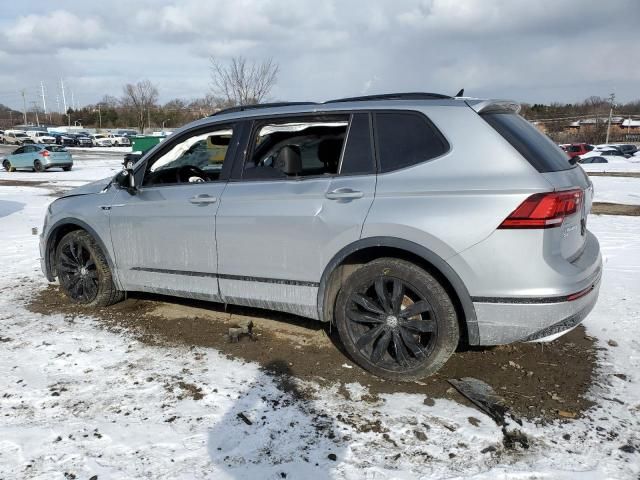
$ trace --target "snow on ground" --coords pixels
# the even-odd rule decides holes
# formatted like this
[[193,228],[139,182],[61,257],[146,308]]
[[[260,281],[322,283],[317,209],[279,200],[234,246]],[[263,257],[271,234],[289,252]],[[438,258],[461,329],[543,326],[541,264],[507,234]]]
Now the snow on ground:
[[[600,238],[604,260],[604,274],[599,303],[585,322],[588,333],[596,337],[600,348],[598,380],[589,393],[596,404],[584,419],[541,426],[526,422],[523,428],[533,443],[528,451],[504,451],[501,431],[485,414],[448,400],[436,400],[434,405],[425,404],[423,395],[383,394],[377,402],[357,401],[367,388],[350,384],[351,401],[337,394],[336,387],[328,388],[309,383],[297,386],[313,392],[311,400],[303,401],[256,365],[224,357],[213,349],[157,346],[140,343],[124,332],[106,330],[91,319],[35,314],[25,309],[23,298],[46,284],[39,270],[38,237],[31,234],[32,227],[40,227],[46,206],[52,199],[47,188],[0,186],[0,294],[0,478],[77,479],[120,479],[124,478],[185,479],[293,478],[400,479],[420,478],[529,479],[637,479],[640,472],[640,350],[640,222],[636,217],[591,216],[588,227]],[[385,437],[371,429],[372,424],[387,432]],[[478,427],[471,424],[467,417],[480,419]],[[237,416],[244,412],[252,426]],[[490,446],[497,451],[480,453]]]
[[73,155],[74,164],[71,171],[65,172],[60,169],[52,169],[45,172],[33,172],[25,170],[18,170],[14,172],[8,172],[0,168],[0,180],[21,181],[29,182],[36,181],[54,182],[58,184],[62,183],[66,185],[77,186],[95,180],[112,176],[122,169],[123,158],[120,154],[105,155],[88,153],[80,155]]
[[640,178],[632,177],[618,177],[596,176],[591,176],[590,179],[594,185],[594,201],[599,202],[605,202],[626,204],[633,205],[640,205]]

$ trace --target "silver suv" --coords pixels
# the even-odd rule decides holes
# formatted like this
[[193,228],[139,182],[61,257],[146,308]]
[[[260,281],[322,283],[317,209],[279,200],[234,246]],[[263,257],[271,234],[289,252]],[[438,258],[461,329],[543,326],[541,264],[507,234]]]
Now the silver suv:
[[42,269],[51,282],[57,277],[63,291],[76,303],[102,307],[121,300],[125,291],[142,291],[284,311],[325,322],[334,322],[347,352],[362,367],[379,376],[405,381],[426,376],[441,368],[459,344],[490,345],[555,338],[580,323],[596,303],[601,273],[599,241],[585,228],[594,190],[584,171],[567,159],[566,154],[519,115],[517,103],[415,93],[341,99],[323,103],[275,104],[233,108],[185,126],[115,177],[77,188],[50,204],[41,239]]

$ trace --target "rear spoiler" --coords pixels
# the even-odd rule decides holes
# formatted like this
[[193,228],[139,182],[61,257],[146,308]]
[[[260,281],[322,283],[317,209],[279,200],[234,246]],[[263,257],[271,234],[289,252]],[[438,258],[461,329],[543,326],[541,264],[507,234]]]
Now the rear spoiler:
[[474,110],[478,113],[500,112],[509,113],[519,113],[521,107],[519,103],[509,100],[467,100],[466,103]]

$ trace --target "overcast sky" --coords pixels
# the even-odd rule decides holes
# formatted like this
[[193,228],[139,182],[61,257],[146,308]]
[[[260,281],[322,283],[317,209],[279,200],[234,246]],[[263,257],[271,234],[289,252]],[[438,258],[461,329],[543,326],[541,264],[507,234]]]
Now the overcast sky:
[[60,90],[60,76],[64,78],[69,105],[72,90],[77,104],[95,103],[106,94],[121,96],[123,84],[148,78],[158,86],[161,102],[176,98],[188,99],[204,96],[209,90],[209,56],[214,55],[223,61],[238,54],[257,61],[270,56],[281,66],[278,82],[272,93],[273,99],[320,101],[337,97],[397,91],[427,91],[454,94],[463,86],[468,96],[511,98],[525,102],[578,101],[592,95],[606,96],[613,91],[621,102],[640,99],[640,0],[313,0],[107,0],[102,2],[61,0],[22,0],[2,3],[0,19],[0,102],[22,111],[21,89],[26,88],[27,103],[40,100],[40,81],[44,82],[49,107],[55,107]]

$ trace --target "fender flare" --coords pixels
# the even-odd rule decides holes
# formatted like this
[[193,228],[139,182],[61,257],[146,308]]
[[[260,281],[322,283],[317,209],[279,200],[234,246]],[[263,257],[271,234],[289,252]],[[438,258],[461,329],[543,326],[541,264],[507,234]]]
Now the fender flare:
[[45,246],[44,261],[46,269],[45,276],[49,281],[53,281],[54,277],[52,276],[53,248],[51,241],[54,233],[61,227],[69,225],[74,225],[84,230],[91,235],[101,249],[107,261],[109,267],[112,273],[112,277],[115,281],[117,288],[121,289],[114,262],[109,252],[101,238],[91,226],[85,222],[76,218],[70,217],[60,219],[49,228],[44,244]]
[[450,284],[457,296],[464,314],[464,321],[466,325],[469,345],[479,345],[479,332],[475,309],[470,295],[462,279],[444,259],[432,251],[423,246],[410,241],[394,237],[378,236],[360,239],[342,248],[331,260],[325,268],[320,281],[318,291],[318,317],[322,322],[324,318],[324,299],[326,292],[327,284],[332,272],[350,255],[364,249],[372,247],[389,247],[408,252],[421,258],[434,267]]

